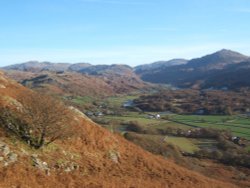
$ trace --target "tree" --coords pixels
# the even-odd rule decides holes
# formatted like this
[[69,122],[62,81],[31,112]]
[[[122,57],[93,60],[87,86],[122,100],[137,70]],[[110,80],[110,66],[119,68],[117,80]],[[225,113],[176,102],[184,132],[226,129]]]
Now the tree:
[[29,143],[33,147],[38,149],[53,142],[58,139],[66,138],[70,136],[74,133],[73,126],[74,120],[72,120],[72,113],[70,109],[69,109],[60,102],[51,97],[40,94],[33,92],[27,93],[23,93],[18,96],[18,100],[23,106],[18,111],[10,110],[10,108],[1,109],[5,111],[5,123],[9,129],[16,134]]

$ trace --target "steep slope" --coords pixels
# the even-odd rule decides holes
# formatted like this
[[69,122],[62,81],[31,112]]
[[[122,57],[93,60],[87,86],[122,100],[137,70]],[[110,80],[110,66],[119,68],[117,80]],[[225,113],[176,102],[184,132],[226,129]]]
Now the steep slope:
[[[190,60],[187,64],[168,67],[156,69],[150,71],[142,72],[140,73],[142,80],[155,83],[165,83],[174,85],[180,87],[199,87],[208,80],[212,79],[215,73],[217,78],[216,81],[220,82],[222,77],[218,76],[227,72],[231,69],[231,65],[234,65],[235,69],[235,74],[239,74],[237,67],[241,66],[240,70],[246,69],[240,73],[249,74],[249,69],[240,65],[241,62],[248,61],[250,57],[228,50],[222,50],[212,54],[199,58]],[[228,84],[224,80],[220,85],[224,86]],[[237,88],[239,85],[232,85],[231,88]],[[245,80],[241,80],[241,82],[245,82]],[[202,88],[206,88],[204,84]]]
[[250,59],[249,61],[245,61],[237,64],[228,65],[228,66],[221,70],[217,70],[210,73],[209,77],[201,84],[201,88],[213,88],[217,89],[221,88],[228,89],[238,89],[244,87],[250,87]]
[[[5,161],[0,161],[0,187],[6,188],[9,187],[103,187],[184,187],[237,187],[232,185],[207,178],[201,175],[177,166],[172,162],[161,157],[153,155],[130,143],[118,135],[115,135],[92,122],[83,114],[75,109],[71,108],[75,115],[71,118],[78,122],[77,126],[71,128],[77,130],[78,135],[64,140],[59,140],[52,145],[39,150],[32,149],[2,128],[0,130],[1,139],[0,144],[0,154],[4,156]],[[13,113],[18,106],[25,108],[25,104],[19,102],[18,94],[23,93],[28,95],[31,91],[16,83],[8,79],[0,72],[0,106],[7,105],[12,106]],[[10,158],[9,154],[5,156],[7,148],[9,153],[15,154],[16,159],[6,164],[6,160]]]

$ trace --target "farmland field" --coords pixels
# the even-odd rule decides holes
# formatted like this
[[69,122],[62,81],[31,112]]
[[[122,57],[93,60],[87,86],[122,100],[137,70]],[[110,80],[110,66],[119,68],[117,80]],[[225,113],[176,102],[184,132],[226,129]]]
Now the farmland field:
[[[121,115],[114,115],[116,116],[111,115],[105,116],[102,118],[109,121],[112,120],[123,122],[135,121],[143,125],[148,126],[154,127],[159,129],[164,127],[179,128],[185,130],[192,128],[213,128],[223,130],[228,130],[232,132],[234,136],[238,136],[243,137],[250,140],[250,119],[242,116],[238,116],[234,115],[235,116],[223,115],[181,115],[171,114],[166,116],[168,116],[167,120],[161,119],[151,119],[147,117],[147,112],[143,113],[133,112],[124,109],[125,113]],[[123,96],[116,96],[107,98],[103,102],[108,104],[108,106],[118,108],[122,108],[122,106],[126,101],[135,99],[139,94],[133,94],[135,95]],[[156,114],[157,112],[153,113]]]
[[211,128],[213,128],[227,130],[232,131],[233,135],[243,137],[250,140],[250,119],[248,118],[237,116],[208,116],[188,115],[173,115],[172,117],[171,115],[171,120],[176,121],[174,122],[182,123],[188,126]]

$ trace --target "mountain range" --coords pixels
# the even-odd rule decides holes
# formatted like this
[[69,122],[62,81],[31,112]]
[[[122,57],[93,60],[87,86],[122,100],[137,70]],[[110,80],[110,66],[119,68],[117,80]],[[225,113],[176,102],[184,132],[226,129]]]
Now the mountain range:
[[166,66],[162,66],[154,68],[154,65],[149,69],[141,71],[137,66],[135,69],[137,74],[145,81],[155,83],[161,83],[170,84],[177,87],[187,88],[188,87],[207,89],[212,88],[219,89],[224,88],[233,89],[237,89],[243,87],[250,87],[250,66],[250,57],[246,56],[234,51],[224,49],[214,53],[203,57],[190,60],[180,65]]
[[[137,88],[138,85],[144,85],[143,81],[152,83],[163,84],[170,84],[176,87],[184,88],[219,89],[225,88],[230,89],[237,89],[250,86],[250,57],[230,50],[223,49],[217,52],[202,57],[189,60],[183,59],[175,59],[167,61],[160,61],[149,64],[140,65],[133,68],[127,65],[120,65],[116,64],[112,65],[92,65],[88,63],[78,63],[74,64],[66,63],[56,63],[32,61],[20,64],[12,65],[1,68],[4,70],[9,72],[18,71],[33,73],[40,73],[45,71],[54,72],[69,72],[98,77],[110,84],[119,80],[119,84],[126,85]],[[12,76],[15,77],[16,73]]]

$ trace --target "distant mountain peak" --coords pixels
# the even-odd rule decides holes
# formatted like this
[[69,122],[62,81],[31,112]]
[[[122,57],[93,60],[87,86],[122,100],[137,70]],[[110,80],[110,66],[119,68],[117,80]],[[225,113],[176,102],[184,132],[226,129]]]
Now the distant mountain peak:
[[[223,49],[214,53],[215,55],[228,56],[228,57],[232,56],[243,57],[248,57],[238,52],[227,49]],[[213,55],[212,53],[211,55]]]
[[216,52],[219,53],[224,53],[233,52],[238,53],[229,49],[222,49],[218,51]]
[[186,64],[171,66],[164,68],[161,66],[147,67],[136,72],[145,81],[156,83],[165,83],[173,85],[179,87],[194,87],[200,86],[203,88],[208,88],[212,87],[219,88],[226,86],[229,88],[234,88],[249,87],[250,85],[249,79],[250,67],[250,57],[234,51],[226,49],[222,49],[214,53],[190,60]]
[[206,69],[220,69],[227,65],[232,64],[239,63],[247,60],[249,57],[234,51],[225,49],[223,49],[221,50],[216,52],[202,57],[190,60],[187,64],[188,67],[191,67],[195,69],[199,68]]

